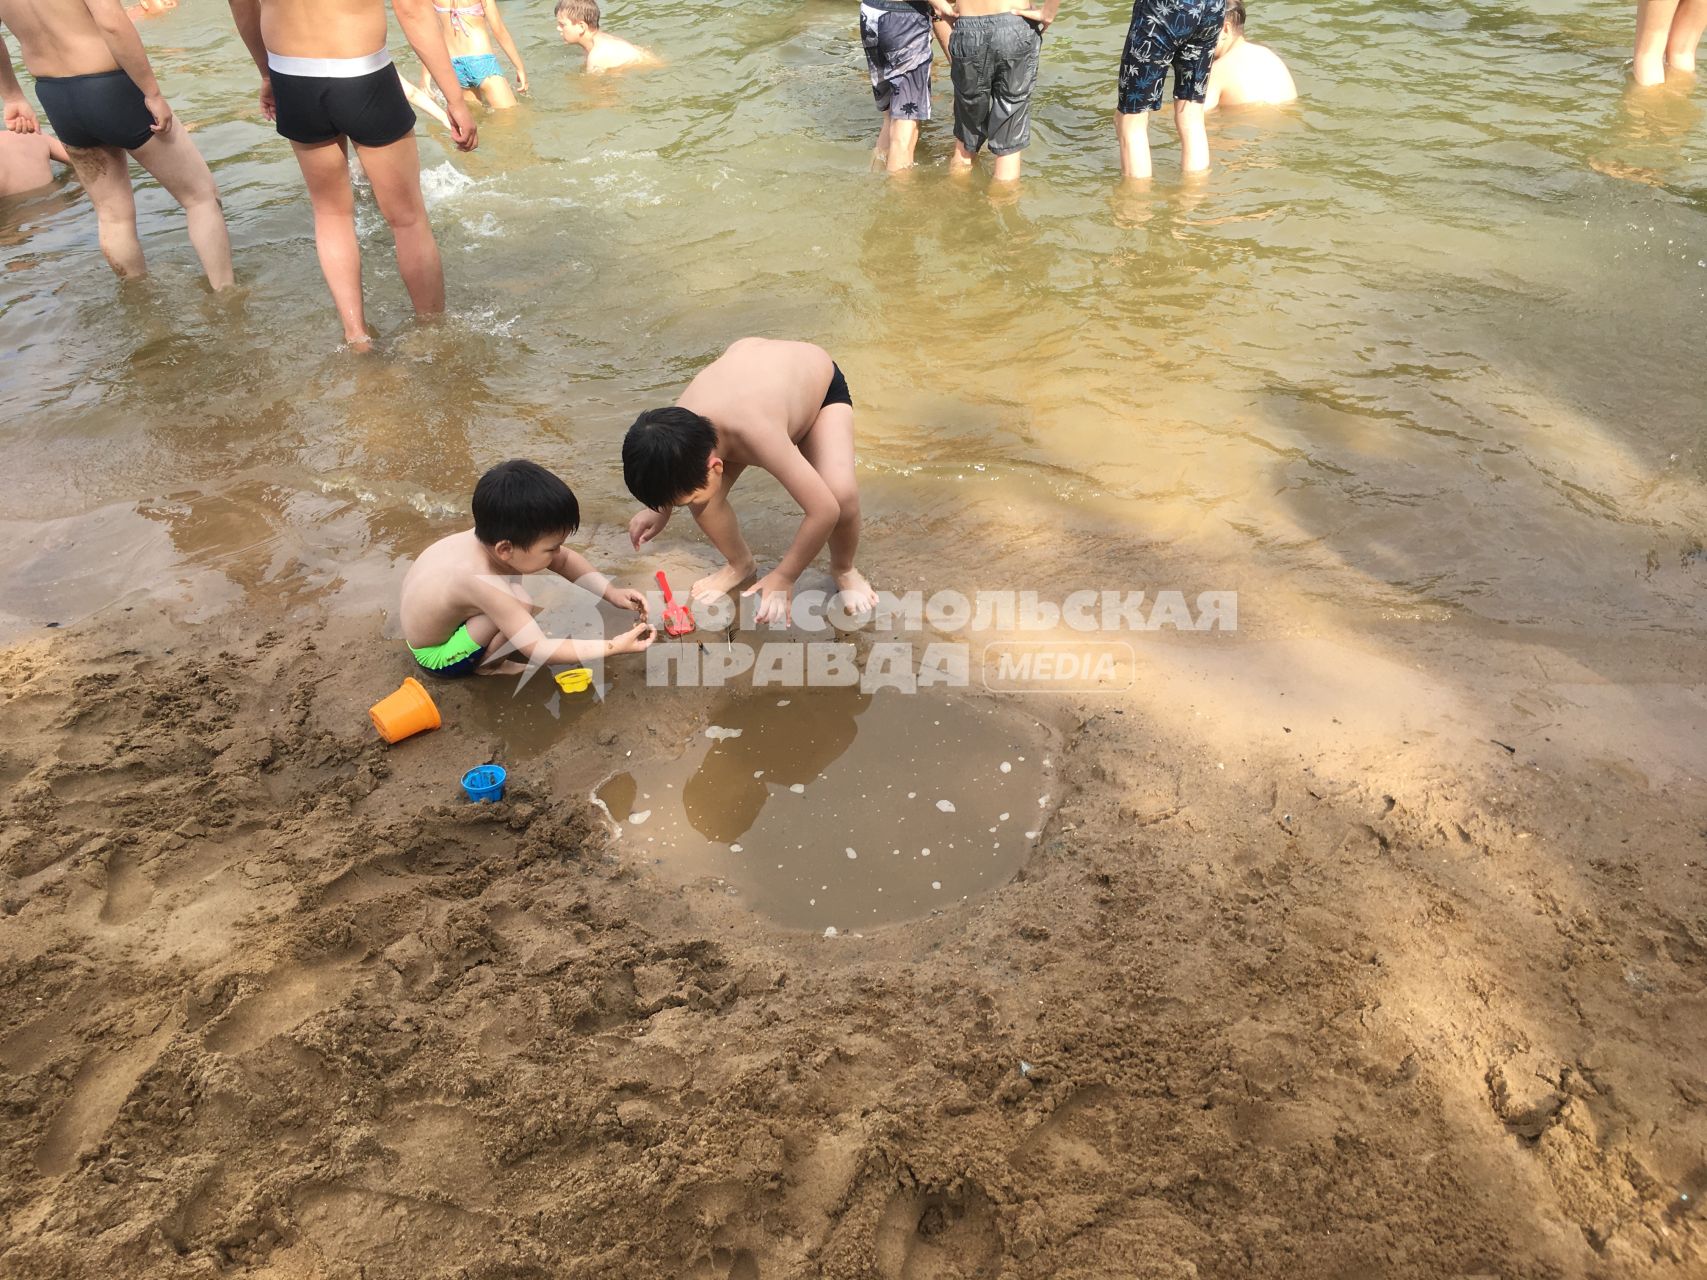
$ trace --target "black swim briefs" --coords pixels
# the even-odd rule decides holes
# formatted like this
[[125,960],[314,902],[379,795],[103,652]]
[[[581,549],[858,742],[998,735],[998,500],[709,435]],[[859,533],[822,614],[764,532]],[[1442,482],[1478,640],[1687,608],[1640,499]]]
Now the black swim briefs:
[[851,408],[853,404],[847,381],[839,366],[832,362],[832,377],[821,408],[834,404],[846,404]]
[[396,67],[389,63],[377,71],[348,78],[287,74],[274,67],[269,70],[275,100],[277,132],[289,140],[307,145],[324,143],[345,135],[359,146],[376,148],[392,144],[414,131],[416,116],[406,97]]
[[39,100],[62,144],[76,148],[115,147],[136,151],[153,136],[153,122],[140,89],[122,68],[106,72],[62,77],[37,77],[35,83]]

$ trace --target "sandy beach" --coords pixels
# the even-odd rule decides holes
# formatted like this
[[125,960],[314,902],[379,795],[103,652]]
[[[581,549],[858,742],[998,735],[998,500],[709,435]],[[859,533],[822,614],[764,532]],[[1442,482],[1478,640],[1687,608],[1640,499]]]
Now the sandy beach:
[[[1692,1277],[1706,1265],[1707,1115],[1701,693],[1690,646],[1606,646],[1266,633],[1258,617],[1212,659],[1186,641],[1145,652],[1146,678],[1122,695],[1056,700],[1058,785],[1032,857],[1000,888],[904,925],[828,938],[772,926],[720,883],[662,877],[577,786],[641,758],[679,755],[704,723],[629,680],[548,749],[521,762],[468,727],[499,681],[437,687],[446,727],[388,749],[366,723],[365,704],[405,668],[368,642],[373,620],[299,607],[185,623],[139,611],[22,641],[6,653],[4,1016],[6,1276],[773,1277]],[[505,803],[471,807],[453,785],[472,752],[511,762]],[[1046,567],[1020,548],[1007,567]]]
[[[532,87],[517,111],[480,111],[480,149],[464,155],[423,118],[416,135],[449,313],[417,322],[369,183],[353,179],[373,354],[341,348],[296,157],[259,112],[256,71],[224,5],[190,0],[139,28],[162,84],[221,187],[238,287],[209,294],[174,201],[137,179],[146,280],[115,282],[73,179],[0,206],[0,986],[0,1279],[24,1280],[1702,1280],[1707,1259],[1707,475],[1700,339],[1707,275],[1707,165],[1700,86],[1631,90],[1628,4],[1375,8],[1340,0],[1254,3],[1251,33],[1285,54],[1303,97],[1285,109],[1210,117],[1211,174],[1183,181],[1169,121],[1157,123],[1155,180],[1121,184],[1111,114],[1129,4],[1069,3],[1046,37],[1022,184],[952,174],[948,69],[908,173],[871,171],[877,117],[849,0],[607,4],[609,24],[664,59],[631,78],[585,76],[545,10],[505,5]],[[503,459],[532,458],[574,487],[582,520],[570,544],[622,586],[685,585],[717,565],[687,516],[636,550],[620,449],[627,426],[749,333],[821,343],[845,374],[854,410],[862,569],[883,590],[1062,604],[1077,592],[1236,599],[1236,627],[1119,630],[1109,672],[1060,686],[997,679],[1001,646],[1086,652],[1103,641],[1065,626],[916,627],[906,640],[965,646],[967,684],[922,692],[649,685],[638,657],[616,659],[602,697],[511,679],[432,683],[442,728],[387,746],[368,710],[415,670],[398,616],[401,579],[425,547],[467,528],[476,478]],[[761,569],[777,562],[801,521],[798,503],[756,472],[736,494]],[[469,804],[457,780],[488,761],[509,771],[501,803]]]

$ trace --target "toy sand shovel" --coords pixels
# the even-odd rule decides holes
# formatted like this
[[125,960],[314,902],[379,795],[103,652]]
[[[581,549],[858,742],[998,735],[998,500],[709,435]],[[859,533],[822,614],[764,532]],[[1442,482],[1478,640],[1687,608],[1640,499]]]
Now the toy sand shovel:
[[566,695],[581,692],[589,688],[592,676],[591,670],[584,667],[567,669],[554,675],[554,682]]
[[688,606],[679,604],[675,602],[664,571],[660,570],[655,575],[663,593],[665,605],[663,617],[665,633],[672,638],[688,634],[695,630],[695,623]]

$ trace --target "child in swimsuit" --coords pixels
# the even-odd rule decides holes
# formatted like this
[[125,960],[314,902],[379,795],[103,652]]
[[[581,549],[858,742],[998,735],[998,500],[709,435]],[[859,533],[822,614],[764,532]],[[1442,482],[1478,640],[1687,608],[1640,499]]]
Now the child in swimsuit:
[[[474,528],[442,538],[424,551],[405,575],[400,597],[403,634],[419,667],[431,677],[446,679],[475,675],[518,674],[535,665],[580,663],[649,648],[655,635],[646,620],[647,600],[640,591],[616,587],[564,542],[579,525],[578,502],[566,483],[545,468],[527,460],[512,460],[495,465],[477,482],[472,501]],[[548,570],[614,605],[640,613],[642,622],[613,639],[558,640],[544,635],[519,577]]]
[[1247,13],[1245,0],[1226,0],[1224,21],[1207,84],[1205,108],[1275,105],[1295,101],[1298,95],[1295,83],[1283,60],[1272,50],[1247,39],[1245,32]]
[[54,175],[49,161],[70,167],[70,157],[57,139],[44,132],[24,130],[22,116],[20,112],[18,129],[0,129],[0,198],[39,189],[51,183]]
[[650,52],[601,29],[601,12],[596,0],[559,0],[554,11],[558,29],[564,43],[581,46],[586,54],[586,72],[600,73],[634,67],[657,66],[661,61]]
[[[434,10],[438,17],[458,82],[471,105],[478,99],[491,109],[506,109],[517,105],[516,93],[527,94],[528,81],[521,57],[504,23],[496,0],[434,0]],[[511,89],[492,46],[495,40],[516,70],[515,92]]]
[[727,498],[738,477],[751,465],[772,473],[803,510],[797,533],[779,565],[742,593],[760,596],[757,622],[788,621],[794,583],[825,545],[829,545],[831,573],[846,611],[857,616],[875,609],[877,595],[853,563],[861,526],[858,486],[854,470],[854,412],[846,378],[825,350],[810,343],[743,338],[694,378],[674,406],[643,412],[627,432],[622,450],[627,488],[645,506],[629,523],[631,541],[637,549],[663,531],[675,507],[686,506],[727,564],[693,584],[692,595],[702,600],[722,596],[752,576],[756,564]]

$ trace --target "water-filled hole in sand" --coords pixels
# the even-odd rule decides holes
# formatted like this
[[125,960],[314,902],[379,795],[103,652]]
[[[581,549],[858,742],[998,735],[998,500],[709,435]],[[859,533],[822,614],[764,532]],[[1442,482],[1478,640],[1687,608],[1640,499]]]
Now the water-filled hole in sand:
[[722,881],[760,912],[787,926],[846,932],[911,918],[948,907],[1004,883],[1028,857],[1054,801],[1053,733],[1023,706],[981,698],[832,689],[751,690],[717,704],[689,750],[679,759],[636,766],[605,781],[596,792],[619,826],[624,854],[684,883]]

